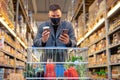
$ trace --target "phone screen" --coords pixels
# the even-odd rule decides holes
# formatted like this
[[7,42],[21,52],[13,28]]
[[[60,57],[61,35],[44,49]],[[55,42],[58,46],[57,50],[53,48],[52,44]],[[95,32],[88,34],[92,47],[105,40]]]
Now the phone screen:
[[62,33],[64,34],[68,34],[68,29],[63,29]]

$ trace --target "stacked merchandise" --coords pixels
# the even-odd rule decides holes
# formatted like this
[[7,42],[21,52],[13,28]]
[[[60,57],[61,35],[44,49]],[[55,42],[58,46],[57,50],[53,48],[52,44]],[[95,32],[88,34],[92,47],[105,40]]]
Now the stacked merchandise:
[[116,3],[120,1],[120,0],[107,0],[107,9],[109,10],[113,7],[114,7]]
[[88,27],[88,31],[92,29],[93,27],[93,25],[95,21],[97,14],[99,6],[98,5],[98,0],[95,0],[91,5],[89,8],[89,16],[87,25]]
[[111,63],[114,63],[112,64],[116,63],[120,63],[120,47],[115,48],[111,49],[112,52],[111,57]]
[[119,32],[114,33],[112,37],[113,37],[112,42],[111,40],[112,44],[116,44],[120,43],[120,31],[117,31]]
[[24,21],[23,15],[20,14],[18,18],[18,23],[16,28],[16,32],[17,34],[25,43],[27,46],[26,34],[27,30],[26,23]]
[[97,20],[101,19],[101,18],[105,17],[106,5],[106,1],[104,0],[98,0],[98,10],[96,18],[99,18]]
[[107,69],[106,68],[103,68],[99,69],[94,69],[90,70],[89,75],[91,78],[97,80],[95,79],[100,80],[105,80],[103,79],[107,80],[106,79],[108,75],[107,76],[108,72],[107,74]]
[[14,67],[15,63],[13,58],[10,58],[10,56],[6,55],[2,52],[0,52],[0,56],[1,60],[0,59],[0,64],[5,65],[10,67]]
[[105,65],[107,62],[106,52],[102,52],[102,53],[95,55],[97,56],[92,56],[88,58],[89,66],[89,67],[96,66]]
[[14,12],[12,0],[0,0],[0,16],[4,19],[5,19],[6,22],[13,31],[14,29],[14,24],[13,26],[14,16]]
[[112,69],[112,79],[119,80],[120,78],[120,66],[113,66]]
[[[89,38],[89,42],[92,44],[90,44],[88,54],[92,54],[96,51],[98,51],[104,49],[106,46],[106,40],[103,38],[106,36],[102,36],[105,34],[105,27],[103,27],[101,28],[90,36]],[[101,41],[101,39],[102,39],[102,40]]]
[[82,38],[84,34],[84,19],[83,14],[81,14],[78,19],[78,22],[77,33],[78,36],[77,37],[78,39],[76,40],[80,40],[80,38]]
[[87,13],[89,13],[89,17],[87,22],[88,30],[89,31],[93,28],[96,23],[102,18],[105,17],[105,13],[106,9],[105,0],[95,0],[91,5],[89,8],[89,12]]
[[110,20],[110,24],[109,31],[111,31],[120,26],[120,15],[118,15],[116,16]]
[[11,73],[9,76],[9,80],[25,80],[23,75],[19,73]]

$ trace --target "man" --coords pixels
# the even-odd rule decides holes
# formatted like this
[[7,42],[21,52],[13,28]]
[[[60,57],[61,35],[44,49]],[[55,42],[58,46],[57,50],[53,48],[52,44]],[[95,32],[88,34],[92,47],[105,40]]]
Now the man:
[[[51,4],[53,5],[50,5],[49,9],[49,13],[48,13],[50,20],[51,21],[45,22],[39,26],[39,27],[36,38],[34,40],[34,46],[37,47],[56,47],[54,46],[59,47],[72,47],[76,46],[76,40],[73,28],[71,24],[72,23],[66,22],[68,21],[63,21],[61,20],[62,14],[60,6],[56,4]],[[63,58],[64,54],[60,54],[61,55],[63,56],[59,56],[59,54],[56,54],[57,55],[52,54],[56,57],[56,59],[53,60],[56,60],[57,59],[57,61],[62,61],[60,60],[64,61],[65,59]],[[49,27],[50,30],[44,30],[44,26],[45,28],[46,26],[50,26]],[[64,28],[65,29],[67,30],[66,33],[63,33]],[[46,55],[49,56],[51,55]],[[47,52],[49,52],[48,50]]]
[[[38,30],[37,35],[34,41],[34,46],[37,47],[75,47],[76,45],[76,40],[74,32],[72,25],[68,22],[67,21],[63,21],[61,20],[62,14],[60,6],[56,4],[51,4],[53,5],[50,5],[49,9],[49,13],[48,13],[50,20],[51,21],[45,22],[42,24],[40,26]],[[50,59],[53,59],[54,62],[64,62],[66,57],[67,57],[67,50],[61,50],[55,49],[53,50],[45,50],[45,53],[43,53],[43,57],[41,58],[45,59],[42,61],[46,61]],[[61,72],[61,74],[58,73],[57,76],[63,76],[64,69],[63,71],[62,69],[64,68],[58,69],[56,67],[56,72],[56,73],[62,71]],[[49,30],[45,30],[43,29],[47,26],[49,26]],[[61,70],[59,71],[57,71],[57,70]]]
[[[65,21],[61,21],[62,14],[60,6],[56,4],[52,4],[54,5],[50,5],[49,10],[49,15],[50,21],[46,22],[45,22],[42,24],[40,26],[38,30],[37,35],[34,41],[34,46],[39,47],[43,47],[48,46],[46,47],[51,46],[55,46],[59,47],[57,46],[61,47],[59,46],[66,47],[72,47],[76,46],[76,39],[74,33],[73,27],[72,26],[69,22]],[[68,31],[68,33],[64,34],[62,34],[63,29],[67,29]],[[42,29],[46,26],[49,26],[50,28],[50,30],[44,30]]]

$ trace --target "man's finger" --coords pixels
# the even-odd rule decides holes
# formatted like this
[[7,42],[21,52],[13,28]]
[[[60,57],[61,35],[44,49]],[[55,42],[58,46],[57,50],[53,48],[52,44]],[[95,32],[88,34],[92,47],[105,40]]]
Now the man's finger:
[[65,37],[68,37],[68,34],[61,34]]
[[44,32],[43,32],[42,36],[45,36],[50,34],[50,32],[46,31]]
[[61,37],[59,39],[62,41],[66,41],[66,39]]
[[61,38],[65,39],[68,38],[62,35],[60,35]]

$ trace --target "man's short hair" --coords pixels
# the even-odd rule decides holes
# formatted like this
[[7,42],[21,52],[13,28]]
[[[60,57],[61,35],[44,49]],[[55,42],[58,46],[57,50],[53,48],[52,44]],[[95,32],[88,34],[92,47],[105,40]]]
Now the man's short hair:
[[57,4],[53,4],[49,6],[49,11],[52,11],[61,10],[61,7]]

